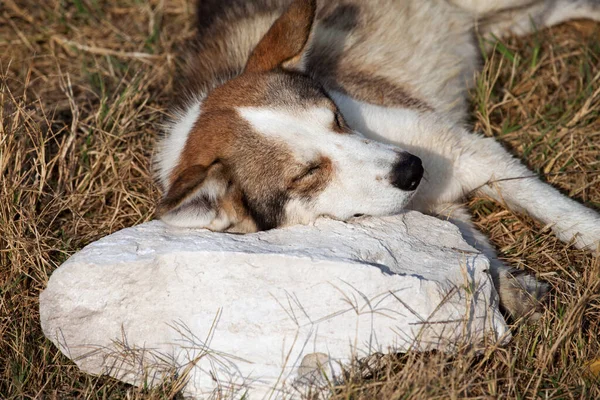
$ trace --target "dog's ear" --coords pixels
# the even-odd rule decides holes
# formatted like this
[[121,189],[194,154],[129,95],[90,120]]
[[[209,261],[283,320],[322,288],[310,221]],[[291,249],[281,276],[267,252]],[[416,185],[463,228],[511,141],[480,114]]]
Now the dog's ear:
[[195,166],[189,167],[179,174],[175,180],[170,186],[168,191],[161,201],[158,210],[159,215],[164,215],[176,209],[180,206],[193,195],[195,191],[199,189],[206,180],[210,167],[199,165],[193,165]]
[[280,67],[294,69],[302,69],[303,57],[309,42],[317,8],[316,0],[294,0],[283,14],[274,23],[252,52],[246,67],[247,72],[264,72],[273,70]]
[[241,192],[231,180],[224,166],[218,161],[209,166],[195,165],[187,168],[177,175],[176,179],[171,183],[166,194],[159,204],[158,213],[162,220],[171,225],[190,228],[204,228],[216,231],[225,231],[246,233],[257,231],[256,226],[246,210],[242,199]]

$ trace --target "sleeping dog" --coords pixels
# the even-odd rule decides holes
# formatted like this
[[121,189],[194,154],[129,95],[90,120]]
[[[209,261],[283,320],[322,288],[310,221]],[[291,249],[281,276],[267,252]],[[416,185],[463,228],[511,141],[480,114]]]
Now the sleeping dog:
[[467,240],[492,260],[492,276],[503,307],[515,318],[527,314],[547,289],[528,274],[515,274],[498,260],[488,240],[475,229],[462,202],[465,196],[478,191],[550,225],[560,240],[573,241],[577,247],[597,251],[600,238],[600,216],[541,181],[493,140],[466,130],[467,92],[479,62],[474,30],[483,35],[526,34],[532,29],[532,20],[539,28],[577,17],[600,19],[599,0],[500,0],[496,1],[474,0],[322,0],[201,0],[198,5],[198,36],[186,63],[183,101],[156,152],[157,176],[165,192],[158,209],[163,221],[176,226],[205,228],[216,231],[244,233],[310,222],[321,216],[344,220],[360,215],[383,216],[408,208],[451,220],[458,225]]

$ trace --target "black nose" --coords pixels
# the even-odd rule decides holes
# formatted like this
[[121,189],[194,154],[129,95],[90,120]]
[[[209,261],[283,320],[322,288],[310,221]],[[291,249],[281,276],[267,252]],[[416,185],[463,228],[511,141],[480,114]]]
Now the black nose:
[[400,154],[399,158],[393,166],[390,176],[390,183],[401,190],[409,191],[413,191],[418,187],[424,172],[421,159],[409,153],[405,152]]

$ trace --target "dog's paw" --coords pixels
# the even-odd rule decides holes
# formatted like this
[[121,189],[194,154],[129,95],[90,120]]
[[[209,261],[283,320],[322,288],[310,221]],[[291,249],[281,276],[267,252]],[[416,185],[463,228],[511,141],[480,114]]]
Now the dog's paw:
[[596,256],[600,255],[600,231],[597,235],[589,236],[579,235],[581,234],[575,235],[574,244],[576,248],[585,250],[590,251],[592,255]]
[[500,299],[500,305],[514,320],[523,319],[530,321],[536,321],[540,319],[541,315],[541,302],[546,296],[549,290],[549,285],[539,281],[534,277],[518,270],[511,270],[509,271],[504,271],[500,278],[500,285],[497,285],[497,289]]
[[569,222],[569,226],[560,226],[566,224],[555,224],[552,229],[558,238],[563,242],[573,244],[576,248],[589,251],[595,256],[600,255],[600,216],[594,211],[588,209],[585,216],[574,220],[578,223]]

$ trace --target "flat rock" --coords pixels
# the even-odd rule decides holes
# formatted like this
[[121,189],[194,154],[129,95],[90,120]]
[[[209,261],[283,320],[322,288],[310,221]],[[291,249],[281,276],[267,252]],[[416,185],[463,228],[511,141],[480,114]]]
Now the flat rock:
[[183,394],[195,398],[251,398],[300,398],[308,385],[316,384],[318,378],[304,379],[315,374],[338,381],[349,362],[371,354],[434,349],[452,351],[465,344],[475,346],[506,341],[511,336],[497,307],[496,295],[488,273],[489,260],[465,243],[455,225],[415,212],[384,218],[360,218],[346,223],[322,218],[311,226],[299,226],[245,235],[222,234],[203,230],[179,229],[154,221],[119,231],[87,246],[64,263],[52,275],[40,299],[41,325],[46,336],[84,371],[94,374],[107,374],[136,385],[152,385],[172,370],[189,378]]

